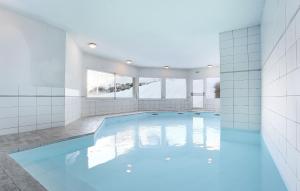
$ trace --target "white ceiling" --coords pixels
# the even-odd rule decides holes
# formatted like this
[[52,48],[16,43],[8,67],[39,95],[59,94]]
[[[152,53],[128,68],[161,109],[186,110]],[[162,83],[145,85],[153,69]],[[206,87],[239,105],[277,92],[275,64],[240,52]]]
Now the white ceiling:
[[[75,39],[82,48],[89,52],[118,60],[133,59],[136,65],[160,67],[166,65],[176,68],[195,68],[205,66],[209,64],[219,65],[219,49],[218,34],[224,31],[259,24],[264,4],[264,0],[0,0],[0,3],[5,6],[22,12],[30,15],[62,28],[74,35]],[[87,47],[87,42],[96,42],[98,46],[92,50]]]

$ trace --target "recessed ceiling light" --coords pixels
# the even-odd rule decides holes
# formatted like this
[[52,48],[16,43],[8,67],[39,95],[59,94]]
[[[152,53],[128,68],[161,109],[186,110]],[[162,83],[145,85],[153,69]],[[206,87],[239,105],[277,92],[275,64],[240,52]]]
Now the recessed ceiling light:
[[126,64],[132,64],[134,62],[131,60],[126,60],[126,62],[125,60]]
[[97,47],[96,43],[89,43],[88,46],[92,49],[96,48]]
[[168,69],[169,69],[169,66],[163,66],[163,68]]
[[213,65],[209,65],[206,67],[210,68],[214,66]]

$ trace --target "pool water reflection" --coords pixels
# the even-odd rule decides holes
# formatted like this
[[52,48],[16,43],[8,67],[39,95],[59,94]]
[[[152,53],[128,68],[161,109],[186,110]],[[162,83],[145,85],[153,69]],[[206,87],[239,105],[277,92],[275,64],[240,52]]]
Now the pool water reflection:
[[18,162],[42,184],[48,189],[54,191],[77,190],[94,191],[98,190],[109,191],[123,190],[127,191],[141,190],[145,191],[162,190],[179,191],[183,190],[228,191],[285,191],[285,187],[258,133],[232,130],[220,130],[220,118],[212,113],[202,113],[198,115],[192,112],[180,114],[173,112],[166,112],[155,115],[148,113],[106,119],[99,130],[94,135],[54,144],[27,151],[12,154],[13,158]]

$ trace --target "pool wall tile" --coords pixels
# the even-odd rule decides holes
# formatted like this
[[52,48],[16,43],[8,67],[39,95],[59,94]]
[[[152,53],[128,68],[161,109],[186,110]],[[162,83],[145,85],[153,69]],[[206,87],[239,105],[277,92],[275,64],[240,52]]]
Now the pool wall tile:
[[220,74],[221,82],[221,126],[225,128],[230,128],[254,130],[260,130],[260,126],[261,120],[260,116],[261,82],[261,59],[260,26],[255,26],[224,32],[219,35],[220,43],[220,58],[221,76]]
[[289,190],[293,191],[300,190],[300,140],[300,130],[299,126],[300,120],[299,116],[300,110],[300,90],[299,86],[300,76],[300,15],[299,11],[300,1],[273,1],[267,0],[265,6],[261,24],[262,30],[262,35],[261,39],[262,43],[262,99],[262,134],[274,160]]
[[[21,86],[8,88],[4,87],[0,87],[0,135],[12,134],[54,127],[62,127],[80,118],[81,116],[81,98],[77,91],[70,89],[66,90],[69,94],[65,95],[65,88]],[[70,100],[78,100],[74,101],[67,102]],[[68,105],[68,110],[65,109]]]

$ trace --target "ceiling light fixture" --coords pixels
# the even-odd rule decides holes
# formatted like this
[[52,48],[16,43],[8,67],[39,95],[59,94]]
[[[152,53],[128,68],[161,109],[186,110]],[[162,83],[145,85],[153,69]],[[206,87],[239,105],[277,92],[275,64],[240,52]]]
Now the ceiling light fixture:
[[132,64],[134,62],[131,60],[126,60],[126,62],[125,60],[126,64]]
[[206,67],[211,68],[213,67],[213,65],[209,65]]
[[96,43],[89,43],[88,45],[91,49],[95,49],[97,47]]
[[168,69],[169,69],[169,66],[163,66],[163,68]]

